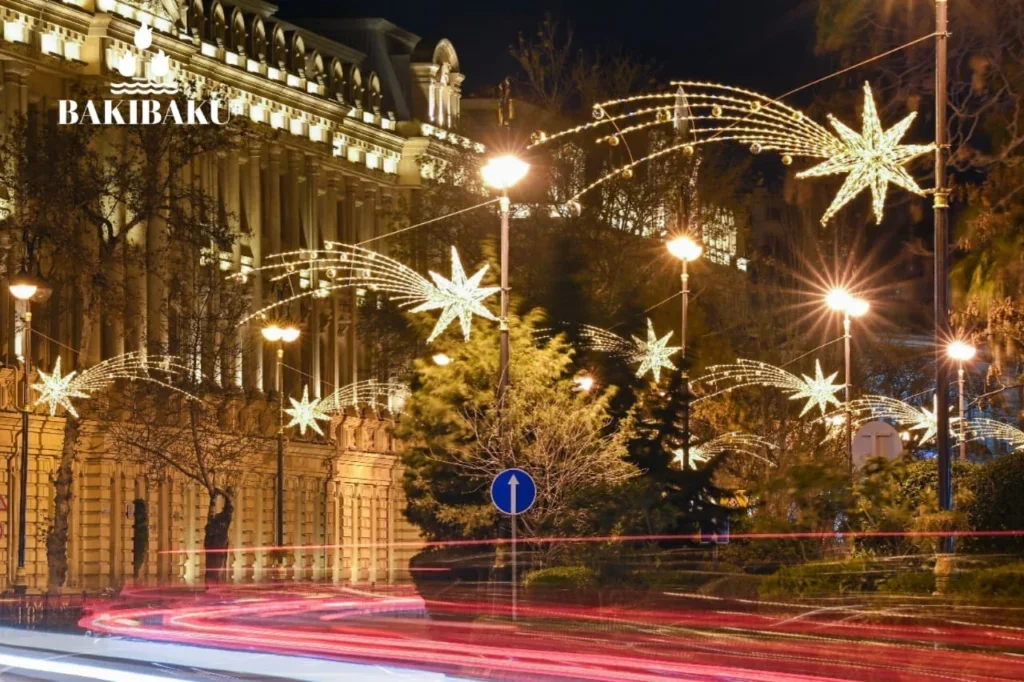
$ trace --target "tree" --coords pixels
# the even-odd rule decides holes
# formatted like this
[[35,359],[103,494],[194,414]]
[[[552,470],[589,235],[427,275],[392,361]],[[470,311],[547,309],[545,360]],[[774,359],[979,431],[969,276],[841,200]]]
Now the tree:
[[607,407],[614,388],[587,393],[577,392],[572,372],[573,353],[559,336],[537,346],[535,335],[541,317],[536,311],[511,321],[511,382],[501,414],[495,408],[495,389],[498,372],[498,332],[496,324],[476,324],[470,342],[442,341],[436,346],[453,360],[446,366],[417,361],[414,389],[395,434],[410,445],[402,455],[406,470],[407,517],[432,539],[494,537],[500,518],[488,500],[488,487],[495,474],[508,467],[523,467],[537,482],[537,503],[520,520],[527,536],[559,534],[584,535],[591,531],[603,499],[637,472],[625,459],[628,425],[612,426]]

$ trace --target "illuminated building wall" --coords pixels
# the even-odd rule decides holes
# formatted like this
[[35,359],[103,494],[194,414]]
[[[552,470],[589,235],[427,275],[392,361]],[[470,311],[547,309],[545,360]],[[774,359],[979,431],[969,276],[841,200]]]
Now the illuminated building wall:
[[[275,18],[276,7],[260,0],[159,2],[127,0],[0,0],[1,128],[18,115],[54,111],[73,83],[85,77],[104,87],[123,78],[115,71],[117,56],[133,50],[146,65],[159,48],[169,57],[172,71],[224,92],[235,115],[249,118],[257,134],[243,151],[197,159],[188,179],[207,189],[242,235],[233,251],[206,255],[205,264],[225,276],[259,267],[267,255],[290,249],[320,247],[328,240],[359,242],[385,233],[389,215],[430,178],[430,168],[455,147],[483,150],[458,132],[462,76],[455,50],[447,40],[432,45],[382,20],[330,24],[321,35]],[[335,550],[294,552],[290,561],[292,578],[381,583],[403,576],[418,534],[402,517],[401,473],[385,415],[352,413],[332,428],[337,441],[292,440],[286,466],[285,543],[346,545]],[[143,570],[143,580],[192,581],[202,574],[200,550],[207,503],[198,489],[172,473],[157,481],[133,464],[114,459],[97,424],[86,421],[75,479],[69,589],[91,589],[121,585],[132,577],[132,501],[145,500],[149,509],[149,554]],[[314,397],[369,376],[366,345],[357,333],[355,293],[346,290],[305,307],[301,340],[286,351],[285,364],[305,372],[285,371],[285,394],[298,397],[306,380]],[[92,363],[127,352],[167,347],[169,319],[159,279],[135,268],[124,275],[135,302],[103,301],[88,354]],[[14,572],[18,457],[10,457],[19,436],[15,342],[16,306],[5,285],[0,292],[0,342],[6,367],[0,375],[0,537],[0,591],[7,589]],[[50,477],[62,444],[63,418],[33,414],[30,461],[28,568],[31,587],[45,589],[45,539],[53,497]],[[213,360],[213,380],[227,392],[238,392],[239,412],[257,416],[272,444],[277,411],[264,400],[274,381],[272,349],[263,347],[256,327],[242,331],[255,339],[239,358]],[[273,543],[274,469],[269,459],[239,479],[231,545],[257,548]],[[54,341],[33,343],[35,366],[50,369],[59,355],[67,368],[79,343],[73,318],[52,314],[45,304],[33,307],[34,323]],[[265,578],[270,556],[262,550],[234,555],[230,577],[242,581]],[[132,39],[142,22],[153,28],[152,48],[138,51]],[[268,300],[269,282],[252,281],[254,310]],[[6,243],[4,264],[8,274],[19,258]],[[16,198],[4,197],[2,209],[17,210]]]

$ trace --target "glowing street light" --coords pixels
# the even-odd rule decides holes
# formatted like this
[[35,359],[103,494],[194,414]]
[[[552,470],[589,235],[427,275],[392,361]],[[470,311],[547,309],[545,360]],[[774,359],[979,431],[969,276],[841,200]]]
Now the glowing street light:
[[[277,446],[276,515],[276,545],[279,549],[284,543],[284,515],[283,502],[284,492],[283,488],[285,443],[284,438],[284,415],[283,370],[284,344],[296,341],[300,335],[300,329],[290,325],[282,326],[271,324],[261,329],[262,336],[269,342],[277,344],[276,355],[276,388],[279,404],[279,425],[277,437]],[[283,554],[276,552],[278,568],[282,569]]]
[[25,568],[27,533],[27,509],[29,429],[31,354],[31,301],[43,302],[48,299],[53,289],[43,280],[32,275],[25,269],[9,279],[8,285],[11,295],[25,304],[22,351],[24,376],[23,387],[22,428],[22,447],[20,461],[18,540],[17,568],[13,588],[17,592],[22,594],[27,591]]
[[949,357],[957,362],[958,370],[959,416],[959,437],[960,459],[965,462],[967,458],[966,424],[965,419],[965,376],[964,363],[973,359],[976,353],[976,348],[965,341],[955,340],[947,346],[947,353]]
[[[851,400],[852,379],[851,374],[851,360],[852,318],[858,318],[867,314],[870,310],[870,303],[866,300],[855,296],[843,287],[834,287],[827,292],[825,298],[825,305],[832,310],[843,314],[845,374],[845,402],[847,406],[847,411]],[[852,451],[852,416],[847,413],[845,420],[847,427],[847,446],[849,463],[851,470],[853,466]]]
[[687,328],[689,285],[688,263],[698,259],[703,251],[703,246],[687,235],[683,234],[668,241],[666,245],[670,253],[680,261],[682,266],[681,283],[681,348],[680,352],[683,389],[683,398],[685,406],[682,438],[683,470],[689,469],[690,464],[689,390],[686,353],[687,345]]
[[441,366],[447,366],[452,363],[452,359],[447,354],[443,353],[438,353],[432,356],[432,360],[436,365]]
[[595,379],[591,376],[586,374],[575,377],[574,382],[578,391],[583,392],[590,392],[593,388],[595,384]]
[[497,398],[499,410],[503,407],[505,393],[509,380],[509,363],[510,349],[508,320],[509,316],[509,215],[510,205],[508,190],[524,178],[529,169],[528,164],[512,155],[504,155],[490,159],[481,170],[484,182],[490,187],[502,191],[499,201],[501,220],[501,237],[500,254],[501,276],[501,311],[499,320],[500,330],[500,370]]

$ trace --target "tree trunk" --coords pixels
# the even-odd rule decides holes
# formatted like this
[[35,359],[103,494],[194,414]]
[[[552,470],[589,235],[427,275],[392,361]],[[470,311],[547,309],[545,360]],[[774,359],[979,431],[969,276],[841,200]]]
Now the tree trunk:
[[[204,537],[205,562],[205,581],[207,585],[215,584],[225,581],[228,562],[229,531],[233,513],[233,506],[230,496],[219,491],[214,491],[211,495]],[[218,513],[217,506],[218,498],[223,498],[223,508]]]
[[48,586],[50,591],[56,591],[64,585],[68,572],[68,562],[67,549],[72,498],[73,468],[76,459],[81,423],[78,419],[68,415],[65,422],[64,436],[59,465],[54,480],[54,496],[53,519],[48,531],[46,541],[48,572]]

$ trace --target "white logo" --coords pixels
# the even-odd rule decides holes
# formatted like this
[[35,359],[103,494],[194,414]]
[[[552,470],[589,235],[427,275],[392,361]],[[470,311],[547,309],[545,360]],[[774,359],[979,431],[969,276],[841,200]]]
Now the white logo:
[[[227,107],[215,97],[204,100],[188,99],[182,107],[177,100],[164,101],[151,98],[158,96],[177,96],[182,88],[171,73],[170,58],[161,50],[149,60],[149,77],[139,77],[139,59],[134,52],[126,50],[118,57],[117,72],[128,80],[111,84],[111,95],[133,99],[76,101],[74,100],[59,100],[59,124],[64,125],[152,125],[165,124],[188,125],[222,125],[228,122],[230,115]],[[134,45],[142,52],[152,47],[153,31],[144,21],[134,35]]]

